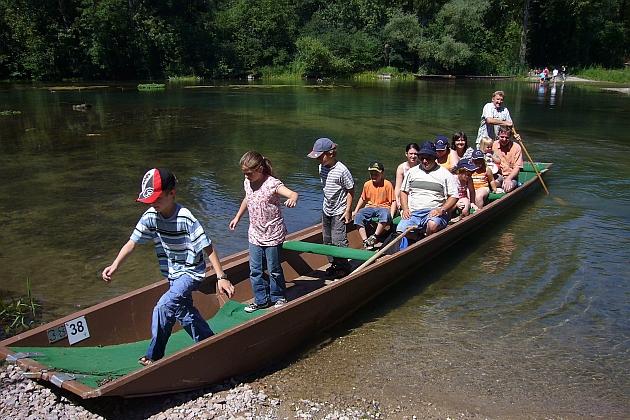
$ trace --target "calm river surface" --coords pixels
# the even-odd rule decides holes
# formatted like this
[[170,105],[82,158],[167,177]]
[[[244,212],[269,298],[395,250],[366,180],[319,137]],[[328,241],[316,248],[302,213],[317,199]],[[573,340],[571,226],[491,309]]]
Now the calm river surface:
[[[602,92],[593,87],[571,85],[542,88],[525,82],[423,82],[323,87],[244,87],[174,88],[161,92],[139,93],[130,85],[94,90],[52,92],[44,86],[0,86],[0,110],[20,110],[20,115],[0,116],[0,202],[3,224],[0,240],[0,296],[24,294],[28,278],[48,320],[148,284],[160,277],[152,247],[143,247],[130,258],[111,284],[104,284],[99,275],[127,239],[144,207],[134,202],[142,174],[152,166],[170,167],[180,179],[179,199],[200,219],[223,257],[247,247],[245,222],[234,233],[226,229],[243,196],[238,160],[247,149],[256,149],[272,159],[278,177],[302,196],[297,209],[284,209],[290,232],[318,222],[321,199],[316,163],[306,157],[316,137],[329,136],[339,143],[339,155],[359,183],[366,179],[369,160],[381,159],[391,180],[407,144],[464,129],[474,141],[481,109],[495,89],[506,90],[506,103],[533,158],[556,163],[547,181],[552,195],[537,194],[524,206],[427,265],[332,332],[333,341],[296,357],[261,380],[298,399],[369,398],[407,414],[434,397],[488,416],[585,416],[620,417],[630,416],[630,272],[628,265],[630,242],[630,97]],[[72,111],[72,104],[92,103],[89,112]]]

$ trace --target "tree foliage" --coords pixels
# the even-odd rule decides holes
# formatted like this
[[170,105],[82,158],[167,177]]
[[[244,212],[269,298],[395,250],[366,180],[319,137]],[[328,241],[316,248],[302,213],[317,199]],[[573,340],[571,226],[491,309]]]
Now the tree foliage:
[[389,64],[413,72],[483,74],[514,74],[528,67],[565,64],[572,67],[596,65],[619,66],[630,57],[630,2],[626,0],[414,0],[217,0],[56,0],[0,0],[0,78],[25,79],[83,78],[88,79],[159,79],[167,76],[191,74],[221,77],[235,77],[272,68],[285,68],[309,76],[322,77],[376,69]]

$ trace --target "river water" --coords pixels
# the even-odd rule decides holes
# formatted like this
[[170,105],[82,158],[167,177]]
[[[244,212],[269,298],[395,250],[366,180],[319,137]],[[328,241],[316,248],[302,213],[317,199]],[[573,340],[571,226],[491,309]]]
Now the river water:
[[[144,207],[134,202],[143,172],[154,166],[170,167],[181,182],[177,198],[197,216],[223,256],[247,247],[245,222],[234,233],[226,229],[244,194],[238,160],[247,149],[256,149],[271,159],[278,177],[301,195],[298,208],[283,211],[290,232],[317,223],[321,201],[316,163],[305,157],[317,136],[331,136],[339,145],[339,158],[346,163],[359,183],[368,178],[366,168],[371,159],[381,159],[391,180],[397,164],[404,160],[404,145],[463,130],[474,140],[482,107],[496,88],[506,91],[506,103],[532,157],[556,164],[547,180],[551,195],[537,194],[519,209],[431,262],[418,266],[418,271],[331,332],[332,340],[285,362],[261,380],[290,397],[318,399],[374,399],[403,416],[436,397],[446,405],[492,416],[624,417],[630,415],[630,324],[630,273],[627,264],[630,241],[630,161],[630,97],[600,91],[598,87],[570,85],[544,86],[514,81],[385,83],[314,86],[262,86],[170,87],[164,92],[137,92],[131,85],[117,84],[108,88],[67,91],[44,86],[0,85],[0,110],[20,110],[20,115],[0,116],[0,204],[4,222],[0,240],[0,296],[24,294],[28,278],[48,320],[148,284],[160,278],[152,248],[143,246],[129,259],[110,285],[101,281],[100,273],[127,239]],[[72,111],[72,104],[91,103],[88,112]]]

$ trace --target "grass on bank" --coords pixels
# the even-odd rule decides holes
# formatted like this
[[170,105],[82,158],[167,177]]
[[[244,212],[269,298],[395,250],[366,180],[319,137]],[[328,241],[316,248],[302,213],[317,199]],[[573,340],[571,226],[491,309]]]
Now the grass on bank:
[[586,79],[622,83],[630,83],[630,68],[627,67],[623,69],[606,69],[598,66],[596,67],[590,67],[579,70],[572,74],[574,76]]
[[40,314],[40,305],[36,303],[32,295],[30,279],[26,279],[26,296],[15,298],[8,300],[0,300],[0,339],[8,338],[31,328],[38,318]]
[[168,76],[168,81],[171,83],[197,83],[203,80],[203,78],[199,76],[191,75],[187,75],[185,76]]
[[404,72],[399,71],[396,67],[383,67],[375,71],[366,71],[359,73],[353,75],[352,79],[359,81],[369,81],[382,79],[388,76],[392,79],[403,80],[414,80],[414,76],[412,73]]

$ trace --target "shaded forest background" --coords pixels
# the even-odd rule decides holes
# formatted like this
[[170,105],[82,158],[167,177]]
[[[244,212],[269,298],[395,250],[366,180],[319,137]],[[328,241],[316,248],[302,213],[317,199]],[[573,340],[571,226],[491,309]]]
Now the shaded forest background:
[[419,0],[115,0],[0,0],[0,79],[161,79],[169,76],[190,75],[218,78],[240,77],[250,73],[287,74],[299,76],[338,76],[378,69],[389,65],[408,72],[468,74],[518,74],[532,67],[567,65],[571,68],[599,65],[610,68],[621,66],[630,56],[630,3],[626,0],[458,0],[441,1]]

